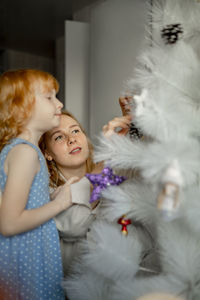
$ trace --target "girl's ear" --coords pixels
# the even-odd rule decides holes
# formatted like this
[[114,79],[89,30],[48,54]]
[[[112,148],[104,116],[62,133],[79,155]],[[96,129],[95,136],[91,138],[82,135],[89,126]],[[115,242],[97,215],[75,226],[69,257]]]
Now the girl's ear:
[[45,150],[45,157],[48,161],[52,161],[53,159],[51,155]]

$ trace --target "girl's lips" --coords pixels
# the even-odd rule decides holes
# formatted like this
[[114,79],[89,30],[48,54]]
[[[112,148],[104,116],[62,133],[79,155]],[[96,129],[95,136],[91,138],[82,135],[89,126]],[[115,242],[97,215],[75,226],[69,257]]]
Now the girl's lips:
[[81,152],[81,148],[79,147],[77,147],[73,149],[69,154],[74,155],[79,154]]

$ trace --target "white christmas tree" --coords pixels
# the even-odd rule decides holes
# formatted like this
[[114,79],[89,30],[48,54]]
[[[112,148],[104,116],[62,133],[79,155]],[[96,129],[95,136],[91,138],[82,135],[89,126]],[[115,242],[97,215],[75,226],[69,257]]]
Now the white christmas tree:
[[[133,300],[146,294],[154,292],[161,292],[179,296],[188,300],[200,300],[200,138],[200,5],[194,0],[155,0],[151,12],[152,22],[151,43],[139,58],[138,67],[134,72],[134,76],[126,82],[126,87],[133,96],[132,111],[134,124],[143,132],[144,138],[137,140],[115,135],[109,138],[101,136],[100,141],[95,153],[95,161],[101,161],[115,169],[139,170],[139,179],[129,179],[119,186],[112,186],[102,192],[103,199],[99,211],[99,219],[93,224],[81,258],[74,266],[74,274],[64,282],[70,300]],[[124,214],[126,219],[130,219],[132,224],[127,226],[128,230],[128,236],[123,235],[117,222]]]

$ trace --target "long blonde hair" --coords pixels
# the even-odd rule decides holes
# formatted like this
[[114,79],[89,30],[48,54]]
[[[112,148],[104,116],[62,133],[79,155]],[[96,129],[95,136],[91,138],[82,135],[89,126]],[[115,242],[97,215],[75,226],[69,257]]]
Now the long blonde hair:
[[[79,125],[82,131],[86,136],[87,138],[89,151],[89,155],[86,161],[86,171],[87,173],[91,173],[95,167],[96,165],[93,161],[93,146],[87,135],[85,131],[81,125],[75,117],[71,113],[66,110],[62,110],[62,115],[64,115],[68,116],[76,121]],[[65,182],[61,176],[55,161],[53,160],[50,161],[46,159],[49,172],[50,176],[50,186],[55,188],[59,186],[64,184]],[[46,137],[45,132],[40,139],[39,144],[39,146],[44,155],[45,153],[46,148],[45,137]]]
[[20,70],[11,70],[3,73],[0,77],[0,150],[13,138],[17,137],[23,130],[26,123],[30,118],[32,114],[35,101],[35,89],[38,84],[45,90],[55,89],[57,93],[59,85],[56,79],[50,74],[41,70],[25,69]]

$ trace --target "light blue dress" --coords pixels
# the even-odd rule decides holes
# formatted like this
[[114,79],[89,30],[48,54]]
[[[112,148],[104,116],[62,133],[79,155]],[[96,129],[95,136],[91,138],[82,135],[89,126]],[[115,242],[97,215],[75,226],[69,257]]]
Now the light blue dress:
[[[52,219],[35,229],[27,232],[10,237],[5,237],[0,234],[0,284],[6,292],[6,300],[50,300],[65,299],[61,284],[63,275],[59,239],[58,234],[54,220]],[[40,170],[34,178],[30,191],[26,209],[33,209],[42,206],[50,201],[49,194],[49,179],[48,172],[45,160],[39,148],[29,142],[19,138],[16,138],[3,148],[0,154],[0,187],[3,192],[7,177],[4,171],[4,164],[7,154],[15,145],[23,143],[28,144],[37,151],[40,163]]]

